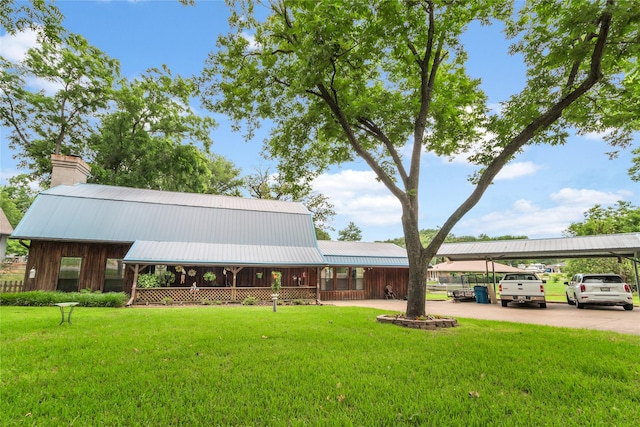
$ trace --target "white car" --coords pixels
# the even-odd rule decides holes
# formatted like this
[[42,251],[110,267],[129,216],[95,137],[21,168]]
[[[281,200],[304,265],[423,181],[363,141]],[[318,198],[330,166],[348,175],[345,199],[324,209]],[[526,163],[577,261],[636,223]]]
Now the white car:
[[588,304],[614,306],[621,306],[626,310],[633,310],[633,299],[630,286],[624,282],[620,275],[613,274],[577,274],[572,277],[571,282],[565,282],[566,287],[566,297],[569,305],[575,305],[582,310]]

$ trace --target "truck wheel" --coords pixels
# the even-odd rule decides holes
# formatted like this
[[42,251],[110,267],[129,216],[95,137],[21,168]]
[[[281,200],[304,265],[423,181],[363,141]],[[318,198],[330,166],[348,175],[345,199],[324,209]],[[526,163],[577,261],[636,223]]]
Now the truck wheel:
[[540,308],[547,308],[547,304],[545,303],[541,303],[539,304]]
[[567,303],[570,305],[574,305],[576,304],[575,301],[571,300],[568,295],[567,293],[566,295]]
[[585,304],[581,303],[580,302],[576,300],[576,305],[578,309],[583,309],[585,308]]
[[508,301],[506,300],[501,300],[501,303],[502,307],[507,307],[508,305]]
[[633,310],[634,307],[633,304],[627,304],[623,306],[624,310],[630,311]]

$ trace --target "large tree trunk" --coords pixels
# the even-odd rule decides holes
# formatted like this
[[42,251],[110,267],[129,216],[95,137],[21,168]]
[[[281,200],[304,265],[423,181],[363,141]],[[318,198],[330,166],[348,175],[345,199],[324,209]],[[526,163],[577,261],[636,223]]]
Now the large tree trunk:
[[402,222],[404,231],[406,247],[409,264],[408,300],[406,310],[406,316],[413,318],[426,315],[426,310],[425,306],[426,300],[426,283],[428,263],[431,257],[427,257],[427,254],[420,241],[420,235],[417,220],[417,216],[413,215],[413,211],[410,206],[403,205],[403,211]]

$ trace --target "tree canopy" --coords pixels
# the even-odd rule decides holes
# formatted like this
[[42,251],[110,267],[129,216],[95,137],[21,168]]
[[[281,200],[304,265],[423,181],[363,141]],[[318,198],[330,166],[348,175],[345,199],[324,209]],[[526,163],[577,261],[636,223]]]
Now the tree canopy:
[[331,240],[327,230],[333,230],[329,224],[335,215],[334,207],[325,195],[313,191],[309,185],[299,185],[288,183],[282,174],[273,174],[267,169],[263,170],[259,169],[256,172],[245,177],[245,185],[251,197],[261,199],[265,199],[300,202],[312,213],[317,238],[321,240]]
[[57,7],[45,0],[0,0],[0,25],[10,34],[14,34],[29,29],[38,31],[44,39],[51,40],[58,40],[63,29],[61,25],[62,16]]
[[[14,64],[3,58],[0,74],[0,123],[13,130],[9,137],[9,147],[16,151],[20,168],[32,170],[34,178],[47,181],[51,171],[50,154],[86,154],[86,139],[95,123],[96,115],[106,108],[112,92],[112,87],[119,74],[119,63],[88,43],[84,38],[78,35],[67,35],[62,43],[45,41],[37,47],[30,49],[22,63]],[[49,90],[27,90],[27,79],[36,79],[47,84]]]
[[[238,195],[242,184],[239,170],[228,160],[210,153],[212,143],[211,130],[216,126],[213,118],[196,114],[189,105],[198,92],[193,79],[174,76],[167,67],[153,68],[131,80],[119,77],[119,63],[78,35],[66,33],[60,26],[55,38],[41,38],[39,45],[29,50],[24,60],[16,64],[0,56],[0,124],[11,130],[8,139],[19,167],[30,171],[30,179],[48,188],[51,165],[50,154],[78,155],[84,158],[92,167],[89,182],[103,184],[177,191]],[[7,17],[15,22],[14,30],[24,29],[26,16]],[[31,11],[40,11],[41,2],[34,0]],[[12,8],[13,14],[26,10],[24,5]]]
[[617,205],[611,206],[605,208],[600,205],[596,205],[584,213],[584,220],[580,222],[575,222],[570,225],[565,233],[572,236],[584,236],[602,234],[610,234],[638,232],[640,229],[640,207],[634,206],[632,203],[624,201],[618,201]]
[[215,126],[213,118],[196,115],[189,106],[190,100],[197,91],[192,80],[172,75],[167,67],[160,69],[150,69],[140,77],[130,81],[122,79],[112,95],[115,105],[114,110],[102,116],[98,129],[89,137],[88,149],[91,154],[92,175],[91,182],[106,184],[174,191],[183,191],[200,193],[211,192],[212,173],[207,155],[212,143],[210,132]]
[[343,229],[339,231],[339,235],[338,240],[341,241],[358,241],[362,240],[362,232],[360,228],[353,222],[349,222],[349,224]]
[[[640,24],[640,9],[632,2],[608,0],[568,2],[555,1],[519,3],[515,12],[512,1],[498,0],[483,2],[386,1],[304,2],[280,0],[265,3],[248,0],[229,2],[231,32],[219,37],[216,51],[211,53],[200,79],[205,107],[228,115],[250,135],[265,119],[274,124],[266,146],[271,156],[279,160],[279,170],[290,183],[308,179],[334,165],[361,158],[401,203],[403,227],[410,267],[407,316],[425,315],[425,286],[427,264],[457,222],[480,200],[483,194],[504,165],[515,157],[527,144],[563,144],[570,131],[606,133],[608,142],[619,148],[628,147],[631,133],[640,127],[638,108],[640,96],[635,77],[639,73],[637,36]],[[512,39],[511,53],[521,55],[528,72],[526,86],[503,103],[498,114],[490,113],[479,80],[468,76],[465,66],[467,55],[460,39],[472,21],[488,24],[497,20],[504,22],[507,36]],[[471,151],[470,160],[478,165],[474,190],[444,223],[429,244],[423,246],[420,241],[418,203],[421,156],[426,151],[445,156]]]

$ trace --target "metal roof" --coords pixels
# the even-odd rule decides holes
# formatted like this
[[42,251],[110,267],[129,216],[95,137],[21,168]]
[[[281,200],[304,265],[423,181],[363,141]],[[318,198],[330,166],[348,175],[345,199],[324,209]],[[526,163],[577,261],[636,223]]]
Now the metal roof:
[[444,243],[437,252],[437,256],[446,257],[451,260],[498,259],[529,259],[562,258],[623,257],[635,258],[640,251],[640,233],[617,234],[573,237],[563,238],[491,241],[457,243]]
[[316,247],[303,247],[260,245],[238,245],[203,243],[180,242],[136,241],[125,256],[124,262],[128,264],[175,264],[198,265],[252,265],[307,266],[314,265],[323,266],[327,263]]
[[512,272],[524,272],[525,270],[492,261],[478,260],[469,260],[465,261],[452,261],[440,263],[429,267],[428,271],[443,272],[486,272],[486,271],[499,273]]
[[67,197],[108,200],[169,205],[256,211],[265,212],[282,212],[302,214],[310,214],[304,205],[297,203],[263,199],[254,199],[216,195],[164,191],[94,184],[77,184],[75,185],[60,185],[40,193],[46,195],[54,195]]
[[347,242],[341,241],[318,241],[318,245],[326,260],[328,265],[343,265],[369,267],[409,267],[406,249],[390,243]]
[[256,200],[222,196],[181,193],[88,184],[78,184],[73,186],[58,186],[40,193],[12,234],[11,238],[131,243],[137,240],[270,246],[317,247],[311,214],[302,204],[269,200]]

